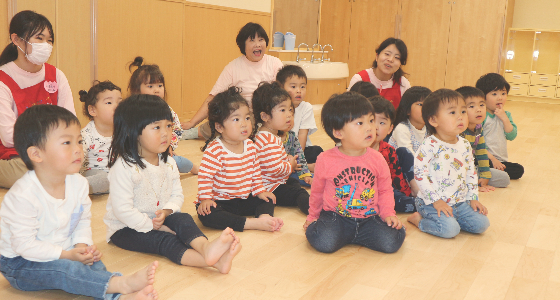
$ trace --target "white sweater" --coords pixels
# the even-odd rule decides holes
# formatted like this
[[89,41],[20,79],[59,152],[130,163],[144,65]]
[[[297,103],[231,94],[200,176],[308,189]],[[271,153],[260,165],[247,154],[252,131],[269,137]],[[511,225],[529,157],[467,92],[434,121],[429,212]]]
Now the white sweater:
[[63,250],[69,250],[79,243],[93,245],[91,227],[91,201],[88,195],[89,189],[87,180],[79,174],[67,175],[65,181],[65,199],[56,199],[46,192],[39,181],[34,171],[29,171],[17,181],[4,197],[0,210],[0,255],[11,258],[21,256],[29,261],[45,262],[59,259]]
[[139,232],[150,232],[153,228],[152,219],[156,217],[155,211],[165,209],[170,209],[174,212],[180,212],[184,199],[179,173],[174,159],[169,156],[165,164],[161,158],[157,167],[144,160],[145,170],[134,164],[128,165],[122,158],[118,158],[109,171],[110,192],[106,207],[107,211],[104,217],[104,222],[107,226],[107,243],[114,233],[123,228],[128,227]]

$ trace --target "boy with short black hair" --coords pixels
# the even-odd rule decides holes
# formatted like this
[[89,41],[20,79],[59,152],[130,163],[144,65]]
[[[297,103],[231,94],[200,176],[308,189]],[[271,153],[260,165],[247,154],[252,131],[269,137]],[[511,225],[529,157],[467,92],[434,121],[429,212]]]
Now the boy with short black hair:
[[311,142],[309,136],[318,130],[317,128],[314,116],[313,108],[311,104],[305,101],[307,82],[307,77],[304,70],[300,66],[292,65],[286,65],[276,74],[276,79],[290,95],[292,103],[294,107],[294,127],[290,130],[295,133],[299,140],[303,149],[309,168],[313,173],[314,165],[318,156],[324,150],[319,146],[314,146]]
[[522,177],[524,172],[523,166],[517,163],[508,162],[507,142],[515,139],[517,135],[517,127],[513,120],[510,112],[503,110],[507,100],[507,94],[509,93],[510,85],[501,74],[493,73],[488,73],[479,78],[476,84],[476,88],[480,89],[485,95],[486,103],[486,116],[485,120],[482,124],[485,134],[489,155],[490,163],[490,167],[507,172],[511,179],[518,179]]
[[396,150],[384,140],[393,128],[393,123],[395,116],[395,109],[391,102],[380,96],[376,96],[369,99],[370,103],[372,104],[375,117],[376,127],[376,137],[371,147],[381,153],[386,161],[390,169],[395,202],[395,210],[399,212],[411,213],[416,211],[414,197],[417,192],[417,187],[414,177],[413,165],[414,159],[412,154],[402,147]]
[[466,129],[460,135],[470,142],[475,159],[475,164],[478,169],[479,181],[479,192],[488,192],[493,191],[495,187],[505,188],[509,185],[510,181],[509,175],[505,172],[490,167],[487,148],[483,132],[482,123],[486,117],[486,102],[484,93],[480,89],[469,86],[464,86],[456,90],[464,97],[467,108],[468,124]]
[[444,238],[452,238],[459,234],[461,229],[473,233],[483,233],[490,225],[487,215],[488,211],[478,200],[478,178],[474,164],[474,159],[470,145],[468,141],[458,135],[465,130],[468,121],[464,99],[459,93],[448,89],[441,89],[431,93],[424,101],[422,109],[422,114],[429,136],[423,141],[415,155],[414,167],[416,179],[420,189],[416,202],[417,212],[408,217],[408,221],[418,227],[421,231]]
[[304,225],[308,241],[316,250],[326,253],[332,253],[348,244],[358,244],[374,250],[386,253],[396,252],[401,246],[406,234],[402,224],[396,215],[390,171],[382,155],[369,147],[375,139],[375,123],[372,106],[366,98],[354,92],[348,92],[331,97],[323,107],[321,115],[324,130],[334,142],[342,144],[324,152],[318,157],[315,176],[311,189],[309,214]]
[[14,142],[15,148],[29,170],[25,175],[16,182],[4,197],[0,210],[0,271],[13,287],[25,291],[60,289],[70,293],[98,298],[114,299],[122,295],[121,299],[157,299],[157,293],[152,286],[158,264],[157,260],[133,275],[123,276],[119,273],[108,272],[100,259],[102,255],[92,241],[89,189],[87,180],[77,173],[80,169],[84,157],[79,122],[75,115],[64,108],[52,105],[37,105],[29,108],[19,116],[14,126]]

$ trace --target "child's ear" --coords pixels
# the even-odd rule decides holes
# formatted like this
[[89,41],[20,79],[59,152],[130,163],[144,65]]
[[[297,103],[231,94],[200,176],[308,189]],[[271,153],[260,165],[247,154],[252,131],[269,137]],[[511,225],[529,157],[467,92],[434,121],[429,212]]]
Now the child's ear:
[[341,130],[337,130],[333,129],[333,136],[338,139],[341,140],[343,138],[343,134],[342,134]]
[[215,130],[221,134],[223,133],[224,129],[224,128],[221,124],[217,123],[213,124],[215,125]]
[[42,158],[41,154],[42,154],[41,150],[36,146],[32,146],[28,148],[27,149],[27,154],[31,161],[36,163],[40,163],[43,161]]
[[96,111],[94,106],[92,105],[88,105],[88,112],[92,117],[96,116]]
[[439,127],[438,126],[438,124],[436,116],[431,116],[429,119],[429,124],[433,126],[435,128]]
[[264,112],[262,112],[261,111],[260,116],[263,122],[267,122],[272,118],[269,115]]
[[390,132],[388,133],[392,132],[392,131],[394,127],[392,123],[388,132]]

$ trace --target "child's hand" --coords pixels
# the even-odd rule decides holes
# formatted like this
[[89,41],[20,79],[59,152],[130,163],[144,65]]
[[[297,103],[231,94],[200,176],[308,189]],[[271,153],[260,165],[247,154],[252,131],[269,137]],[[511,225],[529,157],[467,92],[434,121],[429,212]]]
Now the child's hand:
[[493,167],[494,168],[498,170],[500,170],[504,171],[506,167],[505,165],[500,162],[500,161],[495,158],[491,159]]
[[441,217],[441,212],[442,212],[448,217],[452,217],[453,215],[453,210],[447,203],[442,200],[438,200],[433,203],[434,210],[435,209],[436,209],[438,213],[438,217]]
[[304,177],[303,181],[304,179],[304,183],[305,182],[310,185],[312,184],[313,178],[312,176],[307,176],[309,177]]
[[395,216],[389,216],[385,218],[385,223],[386,221],[387,225],[393,227],[391,228],[401,229],[403,226],[402,222]]
[[297,157],[299,156],[295,155],[295,156],[288,155],[288,161],[291,165],[292,167],[292,171],[298,170],[297,169],[298,164],[297,161]]
[[197,212],[198,214],[203,216],[208,215],[211,213],[211,207],[217,208],[216,207],[217,205],[215,201],[206,199],[208,200],[202,200],[198,207]]
[[152,219],[153,224],[153,228],[158,231],[163,224],[165,220],[165,219],[172,211],[168,209],[163,209],[165,210],[158,210],[155,212],[156,216],[156,218]]
[[271,199],[273,203],[276,204],[276,197],[273,193],[266,191],[257,195],[258,198],[266,202],[269,202]]
[[509,120],[506,114],[504,109],[503,108],[503,104],[501,104],[495,109],[494,114],[502,120],[502,122],[509,122]]
[[93,255],[93,261],[96,262],[100,261],[101,258],[103,254],[97,249],[96,245],[92,245],[87,247],[88,251]]
[[317,220],[315,219],[316,220],[308,221],[306,219],[306,221],[303,226],[303,229],[306,230],[307,230],[308,226]]
[[489,179],[485,179],[481,178],[478,182],[479,186],[479,192],[490,192],[495,190],[495,188],[491,186],[488,185]]
[[488,214],[488,212],[487,208],[483,205],[477,200],[470,200],[470,206],[474,209],[472,210],[477,211],[481,214],[486,215]]
[[87,247],[78,247],[67,251],[63,250],[61,254],[60,259],[66,259],[80,262],[86,265],[91,265],[94,261],[93,254],[89,252]]
[[176,235],[176,233],[168,227],[166,225],[162,225],[159,229],[159,231],[167,232],[172,234],[175,235]]

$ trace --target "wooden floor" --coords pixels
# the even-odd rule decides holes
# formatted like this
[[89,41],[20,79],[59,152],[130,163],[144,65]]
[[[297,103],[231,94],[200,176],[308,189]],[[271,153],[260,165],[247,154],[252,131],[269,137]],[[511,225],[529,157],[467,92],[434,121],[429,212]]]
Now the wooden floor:
[[[396,254],[384,254],[356,246],[348,246],[333,254],[320,254],[307,243],[302,226],[306,217],[296,208],[277,208],[276,215],[284,219],[285,225],[280,232],[273,233],[254,231],[239,233],[244,248],[234,261],[233,270],[226,276],[214,270],[177,266],[165,258],[126,251],[105,242],[105,227],[102,221],[108,196],[93,196],[93,240],[104,253],[103,261],[109,270],[129,274],[139,269],[155,258],[161,261],[155,285],[161,299],[436,299],[560,299],[560,184],[558,178],[560,143],[560,105],[509,101],[505,108],[511,112],[520,132],[516,140],[509,143],[509,160],[525,165],[525,175],[507,188],[480,195],[482,203],[488,207],[491,226],[485,234],[475,235],[462,232],[455,238],[447,240],[422,233],[410,223],[406,224],[407,236],[401,249]],[[13,289],[2,276],[0,282],[0,299],[72,299],[77,297],[60,291],[22,292]],[[197,185],[196,177],[188,175],[182,179],[185,197],[183,211],[195,215],[194,202]],[[202,141],[182,141],[178,152],[200,163]],[[327,150],[335,145],[321,129],[311,137],[314,142]],[[211,240],[218,235],[219,231],[202,227],[199,220],[195,220]],[[316,119],[320,125],[320,106],[316,111]],[[407,214],[399,214],[399,218],[405,223]],[[0,198],[7,190],[0,189]]]

